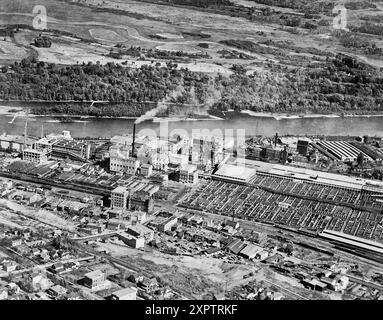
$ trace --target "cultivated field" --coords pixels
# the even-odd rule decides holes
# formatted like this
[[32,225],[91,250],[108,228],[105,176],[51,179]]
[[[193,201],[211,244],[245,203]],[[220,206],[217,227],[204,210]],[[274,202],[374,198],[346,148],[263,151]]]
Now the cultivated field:
[[[240,63],[245,65],[251,70],[255,70],[252,61],[221,58],[217,51],[231,48],[218,42],[230,39],[241,39],[258,42],[272,39],[277,42],[287,41],[299,48],[313,48],[329,52],[354,51],[343,47],[339,43],[331,34],[331,27],[324,27],[314,31],[299,28],[293,31],[277,24],[252,21],[247,19],[198,10],[188,7],[172,7],[145,2],[126,0],[44,0],[38,1],[16,0],[17,1],[5,0],[0,5],[0,21],[4,24],[22,23],[32,25],[33,17],[32,10],[35,5],[42,5],[47,8],[48,18],[48,28],[70,32],[76,36],[102,44],[104,50],[117,44],[140,46],[144,48],[191,53],[206,52],[213,58],[213,63],[219,63],[223,68],[214,68],[210,66],[191,67],[194,71],[211,72],[227,72],[232,63]],[[103,64],[114,60],[105,59],[103,50],[90,44],[86,45],[74,41],[68,45],[73,48],[69,55],[62,54],[63,45],[59,44],[47,50],[37,50],[38,55],[45,61],[69,64],[79,61],[99,61]],[[5,60],[13,56],[17,59],[24,57],[27,51],[32,49],[28,43],[18,40],[0,45],[0,59]],[[351,24],[358,24],[362,16],[380,16],[383,6],[378,3],[378,9],[348,10],[347,20]],[[234,0],[233,3],[246,7],[254,7],[257,11],[268,6],[245,0]],[[357,52],[352,53],[357,57],[374,65],[381,65],[380,60],[375,57],[367,57]],[[260,60],[273,59],[273,55],[242,51]],[[270,8],[286,14],[298,14],[295,9],[270,6]],[[197,45],[202,42],[209,43],[209,48],[203,50]],[[376,42],[380,47],[382,40],[377,36]],[[326,21],[333,23],[331,18],[322,16]],[[265,47],[275,48],[272,43]],[[202,33],[210,38],[204,40]],[[202,59],[198,59],[199,63],[207,62]],[[319,58],[314,54],[310,58]],[[84,52],[88,51],[88,58]]]

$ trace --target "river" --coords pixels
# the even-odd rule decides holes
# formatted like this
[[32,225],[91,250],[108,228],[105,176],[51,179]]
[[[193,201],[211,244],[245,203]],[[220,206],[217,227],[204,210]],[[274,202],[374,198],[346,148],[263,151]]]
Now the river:
[[[168,133],[176,129],[183,129],[189,134],[195,129],[221,130],[232,129],[236,132],[239,129],[245,130],[246,136],[253,135],[260,135],[271,136],[277,133],[281,135],[291,134],[292,135],[352,135],[350,136],[363,135],[378,136],[383,137],[383,116],[359,117],[345,117],[327,118],[323,117],[313,118],[304,118],[282,119],[278,120],[270,117],[258,117],[246,115],[240,115],[227,120],[199,120],[191,121],[183,120],[164,122],[157,122],[147,121],[137,125],[138,132],[143,129],[149,129],[153,130],[158,134],[160,131],[160,125],[168,124]],[[63,123],[52,117],[48,117],[30,116],[28,122],[28,135],[40,136],[43,125],[45,133],[58,132],[65,130],[69,130],[74,137],[109,137],[131,133],[132,131],[134,120],[130,119],[96,119],[92,118],[75,120],[75,122]],[[13,120],[13,115],[6,115],[2,114],[0,117],[0,134],[5,132],[9,134],[23,134],[26,120],[26,117],[17,117]]]

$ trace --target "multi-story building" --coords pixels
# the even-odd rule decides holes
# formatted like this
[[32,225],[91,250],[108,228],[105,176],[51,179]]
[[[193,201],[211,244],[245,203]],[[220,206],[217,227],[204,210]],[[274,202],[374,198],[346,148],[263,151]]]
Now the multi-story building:
[[84,285],[90,288],[91,289],[96,289],[102,287],[102,286],[105,282],[105,273],[100,270],[96,270],[85,274],[84,281]]
[[2,150],[6,150],[14,152],[21,152],[25,149],[29,149],[32,148],[35,141],[29,138],[25,139],[24,138],[23,136],[12,135],[8,135],[4,133],[4,134],[0,136],[0,149]]
[[158,139],[156,140],[145,141],[138,149],[137,152],[137,158],[141,163],[146,164],[151,164],[154,169],[158,170],[167,171],[167,166],[169,162],[169,157],[168,142],[164,140]]
[[129,226],[127,227],[126,232],[131,235],[136,237],[140,237],[144,238],[146,243],[147,243],[153,240],[154,238],[154,231],[151,229],[139,224],[140,225],[135,225]]
[[163,232],[170,231],[173,226],[177,224],[179,218],[170,213],[165,212],[161,212],[154,218],[156,219],[149,221],[149,226],[150,226],[158,230]]
[[117,145],[110,148],[110,172],[125,173],[133,175],[137,172],[140,164],[138,160],[130,155],[131,149],[128,145],[120,146]]
[[184,165],[188,164],[189,160],[189,156],[188,155],[178,154],[169,154],[169,163],[171,164],[180,165]]
[[47,151],[49,155],[52,152],[54,144],[62,140],[67,141],[72,141],[73,139],[69,131],[63,131],[62,134],[51,134],[47,135],[36,141],[34,145],[34,149],[42,151],[43,150]]
[[147,212],[149,213],[153,211],[154,207],[154,194],[159,191],[159,186],[154,185],[145,183],[140,183],[139,185],[135,186],[128,187],[129,192],[128,207],[129,210],[134,210]]
[[129,193],[125,187],[120,186],[118,187],[112,191],[111,196],[111,207],[114,209],[126,209],[127,207],[127,202],[129,194]]
[[90,157],[90,144],[87,143],[82,141],[69,140],[65,140],[63,139],[53,144],[52,149],[53,153],[56,155],[65,155],[83,158],[84,159],[89,159]]
[[198,183],[198,174],[197,167],[194,165],[190,165],[189,164],[181,166],[179,173],[179,177],[178,181],[182,183],[189,184],[194,184]]
[[51,138],[44,137],[35,142],[34,147],[35,150],[41,151],[45,151],[49,153],[51,153],[53,149],[53,145],[57,142],[59,141],[59,139],[55,137],[51,137]]
[[146,177],[150,177],[152,175],[153,171],[153,167],[152,165],[143,163],[140,168],[141,172],[140,172],[142,176]]
[[154,194],[159,191],[159,186],[138,181],[135,181],[125,186],[118,187],[112,191],[111,198],[111,207],[114,209],[125,209],[138,211],[151,212],[154,207]]
[[31,149],[27,149],[23,151],[23,160],[26,161],[35,163],[40,164],[46,163],[48,160],[48,152],[44,150],[40,151],[40,150]]

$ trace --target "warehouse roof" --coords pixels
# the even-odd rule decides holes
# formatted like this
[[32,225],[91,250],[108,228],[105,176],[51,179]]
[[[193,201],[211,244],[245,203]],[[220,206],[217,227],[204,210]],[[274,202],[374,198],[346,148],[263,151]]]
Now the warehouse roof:
[[331,240],[333,240],[341,242],[358,247],[365,249],[371,250],[379,253],[383,253],[383,244],[381,243],[366,239],[365,239],[351,235],[340,232],[329,230],[325,230],[319,235],[321,236]]
[[225,178],[237,180],[246,182],[247,181],[253,176],[257,173],[255,169],[237,165],[223,164],[220,168],[215,174],[215,176]]
[[237,239],[230,243],[227,247],[227,249],[235,254],[237,254],[247,245],[244,242],[239,239]]
[[240,251],[240,254],[247,257],[252,258],[254,258],[255,257],[257,253],[261,252],[263,249],[262,247],[252,244],[248,244],[247,246]]

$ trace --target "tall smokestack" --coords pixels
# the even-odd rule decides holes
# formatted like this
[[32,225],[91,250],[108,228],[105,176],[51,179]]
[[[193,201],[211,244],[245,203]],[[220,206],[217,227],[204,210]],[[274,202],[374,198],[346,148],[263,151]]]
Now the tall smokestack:
[[136,123],[134,123],[133,130],[133,135],[132,150],[132,157],[135,157],[135,147],[136,131]]

